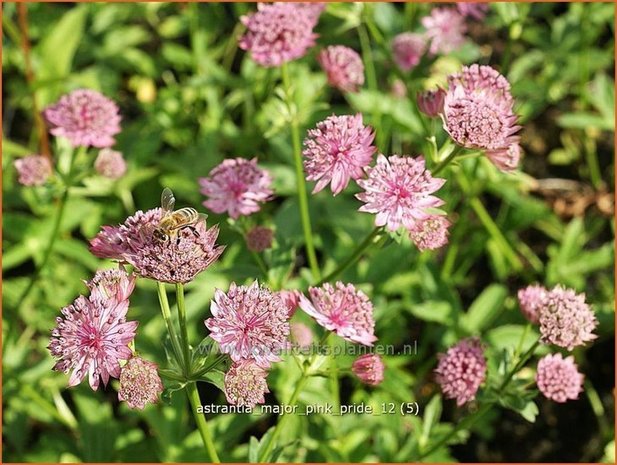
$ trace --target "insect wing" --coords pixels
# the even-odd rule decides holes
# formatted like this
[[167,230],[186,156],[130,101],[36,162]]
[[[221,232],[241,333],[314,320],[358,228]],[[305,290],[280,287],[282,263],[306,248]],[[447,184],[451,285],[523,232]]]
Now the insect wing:
[[175,198],[171,189],[165,187],[162,192],[161,197],[161,205],[162,209],[169,212],[174,210],[175,202]]
[[208,217],[208,215],[204,213],[199,213],[198,216],[198,222],[203,222],[205,224]]

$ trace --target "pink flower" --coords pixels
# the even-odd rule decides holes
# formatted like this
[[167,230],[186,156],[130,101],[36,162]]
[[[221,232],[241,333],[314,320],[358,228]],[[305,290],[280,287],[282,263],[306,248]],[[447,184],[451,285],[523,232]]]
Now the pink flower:
[[341,337],[349,341],[371,346],[377,339],[374,334],[373,306],[369,299],[362,291],[356,290],[352,283],[346,285],[339,281],[333,286],[327,283],[318,288],[313,286],[309,288],[310,301],[303,294],[299,301],[300,308],[315,319],[319,325],[335,333]]
[[312,330],[306,325],[302,323],[295,322],[290,324],[290,332],[291,340],[298,348],[305,349],[311,347],[314,338]]
[[269,4],[259,3],[257,12],[241,18],[242,23],[246,26],[247,30],[240,40],[238,45],[241,49],[249,51],[253,60],[260,65],[266,67],[276,67],[305,55],[308,49],[314,45],[317,35],[312,32],[320,13],[316,9],[293,3],[275,3]]
[[49,131],[54,135],[67,138],[74,147],[81,146],[92,146],[100,148],[109,147],[115,143],[114,135],[120,132],[120,118],[117,105],[112,101],[97,91],[85,89],[80,89],[64,95],[56,104],[44,109],[44,116],[53,128]]
[[321,14],[325,9],[327,4],[325,3],[301,2],[299,2],[294,4],[302,8],[306,14],[315,26],[318,22]]
[[460,14],[467,17],[472,17],[477,20],[482,20],[485,16],[489,8],[489,4],[487,3],[456,2],[456,7]]
[[364,66],[361,58],[357,52],[350,48],[345,46],[330,46],[320,52],[317,58],[318,62],[326,73],[330,85],[339,89],[344,92],[357,92],[360,87],[364,84]]
[[225,375],[224,384],[226,398],[228,403],[242,407],[252,408],[257,404],[263,404],[265,401],[265,393],[269,392],[266,380],[267,376],[267,371],[251,360],[245,360],[233,364]]
[[62,317],[56,317],[57,326],[53,329],[49,347],[52,356],[58,360],[52,369],[66,373],[72,370],[68,386],[78,385],[87,374],[91,388],[97,390],[101,380],[106,386],[110,377],[118,378],[120,374],[120,360],[128,360],[133,354],[128,346],[134,339],[138,322],[126,322],[126,316],[129,304],[128,300],[118,300],[114,297],[110,298],[100,293],[98,288],[93,288],[90,297],[79,296],[71,305],[62,309]]
[[294,314],[298,307],[299,301],[300,296],[302,295],[299,291],[295,290],[282,290],[277,293],[279,297],[288,311],[288,318],[291,318]]
[[448,243],[448,229],[450,226],[450,222],[445,216],[437,215],[430,215],[427,219],[415,223],[415,224],[409,231],[411,239],[420,251],[437,249],[442,247]]
[[444,102],[446,93],[443,89],[439,88],[437,90],[418,93],[417,98],[417,104],[420,111],[428,116],[432,118],[436,117],[443,112]]
[[579,372],[572,356],[563,359],[562,354],[549,354],[538,361],[536,377],[536,382],[540,391],[546,397],[556,402],[563,403],[569,400],[574,400],[578,399],[579,395],[583,390],[584,375]]
[[383,381],[385,368],[380,356],[375,354],[366,354],[357,358],[352,365],[352,371],[363,383],[374,386],[379,384]]
[[118,301],[128,300],[134,289],[136,278],[133,274],[129,275],[123,268],[103,270],[96,271],[94,278],[86,283],[91,292],[97,291],[101,295],[109,299],[114,298]]
[[141,357],[132,357],[122,369],[120,375],[120,387],[118,393],[118,400],[127,402],[129,408],[143,410],[147,403],[154,404],[158,402],[158,397],[163,391],[163,384],[157,372],[158,364],[142,359]]
[[408,71],[415,67],[420,61],[426,50],[427,43],[424,35],[407,32],[396,35],[392,43],[392,48],[394,60],[399,68],[404,71]]
[[207,178],[200,178],[201,193],[210,198],[202,204],[216,213],[222,213],[226,211],[230,217],[234,219],[251,214],[260,210],[260,204],[270,200],[273,193],[271,186],[272,180],[268,172],[258,167],[256,158],[249,160],[241,158],[227,159],[213,169]]
[[438,354],[439,361],[435,372],[436,376],[436,380],[441,386],[443,392],[446,398],[456,399],[457,405],[460,406],[474,399],[479,388],[486,378],[486,362],[480,342],[475,338],[468,338],[449,348],[446,354]]
[[532,323],[537,324],[539,323],[539,313],[543,304],[543,300],[547,297],[549,291],[541,285],[535,284],[527,287],[518,291],[518,300],[520,309],[525,318]]
[[365,169],[368,178],[357,181],[358,185],[365,191],[356,195],[359,200],[365,203],[359,210],[365,212],[376,214],[375,225],[380,226],[385,226],[391,231],[395,231],[402,225],[408,229],[414,228],[416,222],[426,220],[430,215],[426,209],[442,206],[444,202],[431,194],[443,186],[445,179],[433,178],[431,174],[425,167],[425,162],[422,156],[415,158],[404,156],[394,155],[387,158],[380,154],[374,167]]
[[38,186],[43,185],[52,174],[52,166],[50,161],[47,157],[39,155],[32,155],[19,158],[13,162],[18,174],[18,181],[21,185],[28,186]]
[[187,228],[179,230],[177,236],[164,241],[154,234],[165,214],[161,207],[144,212],[139,211],[119,226],[104,226],[101,231],[90,243],[90,249],[93,254],[101,258],[108,258],[131,264],[138,275],[166,283],[186,283],[192,281],[196,275],[203,271],[216,261],[224,250],[224,246],[216,246],[216,240],[219,232],[217,226],[207,229],[205,221],[199,221],[193,225],[193,231]]
[[247,232],[246,237],[247,248],[251,251],[259,253],[271,248],[272,246],[274,231],[270,228],[262,226],[256,226]]
[[452,8],[433,8],[429,16],[425,16],[421,21],[422,25],[426,28],[426,35],[430,42],[429,52],[433,55],[450,53],[458,49],[463,45],[465,38],[466,26],[464,22],[464,17],[456,10]]
[[211,332],[210,337],[219,343],[222,352],[230,355],[233,361],[252,360],[263,368],[269,368],[272,362],[280,361],[279,353],[288,346],[287,340],[289,335],[288,310],[279,297],[267,289],[262,287],[255,281],[250,287],[238,286],[232,283],[227,294],[217,289],[211,304],[212,317],[205,321],[205,325]]
[[112,179],[117,179],[122,177],[126,173],[127,167],[121,152],[120,152],[105,148],[100,151],[94,163],[95,170],[102,176]]
[[330,184],[334,195],[340,193],[348,184],[350,179],[359,179],[364,173],[362,169],[368,166],[376,149],[372,144],[374,137],[374,133],[370,127],[363,125],[361,113],[356,115],[332,116],[317,124],[316,128],[308,131],[308,135],[304,142],[304,164],[308,181],[318,181],[312,193],[317,193]]
[[504,77],[491,67],[475,65],[464,67],[461,73],[448,77],[449,88],[446,94],[443,111],[444,128],[458,145],[469,148],[486,150],[490,160],[503,170],[515,169],[520,153],[518,142],[519,138],[514,134],[521,128],[516,123],[517,117],[513,110],[514,101],[510,92],[510,85]]
[[574,347],[583,345],[587,342],[594,340],[597,336],[593,332],[597,325],[597,320],[592,310],[586,302],[584,294],[577,294],[574,290],[558,285],[547,293],[542,300],[539,312],[539,320],[542,343],[553,344],[571,351]]

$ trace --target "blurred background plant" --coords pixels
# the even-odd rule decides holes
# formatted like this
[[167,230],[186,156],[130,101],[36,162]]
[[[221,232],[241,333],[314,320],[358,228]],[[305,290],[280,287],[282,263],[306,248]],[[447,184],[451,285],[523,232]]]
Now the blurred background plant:
[[[342,403],[419,402],[420,416],[381,415],[359,417],[318,415],[290,418],[282,437],[288,446],[280,452],[287,461],[406,461],[417,448],[429,449],[470,412],[443,401],[432,375],[436,354],[466,335],[480,334],[489,345],[489,364],[496,365],[522,337],[525,323],[516,306],[516,290],[535,280],[549,286],[560,283],[586,293],[600,321],[597,341],[588,349],[573,352],[586,379],[585,392],[578,401],[559,405],[540,397],[533,406],[512,394],[503,410],[493,410],[454,439],[461,445],[437,449],[429,458],[440,461],[614,461],[614,382],[614,204],[614,4],[492,3],[484,21],[469,20],[465,44],[458,50],[402,74],[391,59],[390,42],[396,34],[416,29],[431,4],[333,4],[329,4],[317,27],[319,45],[290,69],[299,126],[308,129],[331,114],[360,112],[376,130],[379,150],[385,153],[431,154],[432,141],[421,137],[428,121],[415,112],[414,92],[445,84],[445,76],[472,62],[493,64],[510,80],[523,127],[521,144],[525,152],[520,173],[504,176],[483,160],[464,160],[440,193],[455,214],[449,246],[440,253],[421,253],[406,242],[384,245],[341,275],[372,294],[380,342],[398,347],[417,342],[416,355],[386,357],[386,378],[378,388],[369,390],[349,378],[342,379]],[[114,389],[93,392],[83,385],[64,391],[65,378],[50,371],[53,364],[46,348],[57,311],[85,291],[82,282],[103,264],[89,253],[87,243],[103,224],[117,224],[135,210],[156,207],[163,185],[173,189],[180,205],[201,205],[197,180],[226,157],[256,157],[273,175],[276,198],[248,221],[272,223],[277,247],[264,253],[270,281],[302,286],[309,278],[302,237],[288,128],[289,116],[276,70],[258,67],[236,44],[243,27],[237,18],[255,9],[252,4],[3,4],[3,461],[203,461],[203,449],[185,398],[168,390],[160,404],[137,413],[118,403]],[[86,87],[98,90],[118,103],[124,120],[114,148],[123,153],[129,169],[122,178],[113,181],[89,171],[71,193],[52,253],[45,257],[61,185],[25,188],[16,183],[15,159],[34,153],[58,157],[67,149],[48,136],[38,113],[71,89]],[[372,226],[372,216],[357,213],[358,203],[349,193],[333,197],[325,191],[310,198],[318,256],[325,271],[333,270]],[[234,226],[222,215],[210,215],[209,223],[221,223],[220,243],[228,245],[221,261],[186,287],[189,330],[192,340],[204,338],[202,322],[214,289],[261,275]],[[255,458],[255,442],[277,419],[255,415],[216,415],[209,419],[223,461]],[[362,53],[368,83],[357,93],[340,94],[330,89],[314,57],[322,46],[342,43]],[[132,318],[140,321],[139,351],[159,360],[166,358],[160,343],[165,327],[158,314],[154,283],[141,279],[131,301]],[[297,369],[291,360],[271,373],[269,403],[289,397],[293,387],[285,380]],[[328,401],[323,379],[311,380],[300,398],[305,403]],[[200,388],[202,403],[225,403],[218,389]],[[404,77],[408,97],[394,96],[390,87]],[[19,300],[43,261],[45,265],[25,301]]]

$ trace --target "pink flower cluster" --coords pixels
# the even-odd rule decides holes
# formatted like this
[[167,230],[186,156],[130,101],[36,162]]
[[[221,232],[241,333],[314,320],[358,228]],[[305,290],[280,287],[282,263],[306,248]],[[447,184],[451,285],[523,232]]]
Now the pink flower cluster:
[[77,386],[87,375],[92,389],[97,390],[101,381],[106,385],[111,377],[119,378],[121,373],[120,360],[130,360],[133,354],[128,346],[134,339],[138,322],[133,321],[127,322],[126,317],[129,305],[128,298],[134,287],[135,276],[127,274],[123,269],[110,272],[97,272],[94,279],[87,284],[90,290],[90,297],[80,296],[70,305],[62,309],[62,316],[56,318],[56,326],[52,331],[52,336],[48,348],[57,361],[52,369],[66,373],[72,371],[69,380],[69,386]]
[[466,27],[463,16],[454,8],[441,7],[432,9],[430,15],[422,18],[421,23],[426,29],[426,38],[430,42],[429,53],[433,55],[450,53],[458,49],[463,45],[465,38]]
[[120,376],[120,386],[118,392],[118,399],[122,401],[126,401],[129,408],[142,410],[149,403],[157,403],[159,395],[163,392],[163,385],[158,373],[158,365],[137,356],[130,359],[122,369]]
[[94,163],[94,167],[99,175],[112,179],[120,179],[126,172],[127,168],[126,163],[121,152],[120,152],[105,148],[100,151]]
[[568,400],[575,400],[583,390],[584,375],[579,372],[572,356],[569,356],[564,359],[561,354],[549,354],[539,360],[537,367],[536,382],[538,387],[544,396],[556,402],[562,403]]
[[373,386],[380,384],[383,380],[385,367],[380,356],[376,354],[366,354],[357,358],[352,365],[352,372],[364,383]]
[[242,23],[246,26],[246,31],[239,41],[239,47],[250,52],[252,59],[261,66],[268,67],[277,67],[285,63],[304,56],[308,49],[314,45],[317,36],[313,31],[323,7],[309,4],[277,3],[268,4],[258,3],[256,12],[241,18]]
[[344,92],[357,92],[360,87],[364,84],[364,66],[361,58],[358,53],[349,47],[337,45],[339,46],[329,46],[320,52],[317,59],[319,63],[327,75],[329,84]]
[[392,49],[394,60],[398,67],[404,71],[408,71],[417,66],[425,52],[427,47],[427,41],[424,35],[415,33],[406,32],[395,36],[392,42]]
[[457,405],[460,406],[474,399],[479,388],[486,378],[486,360],[484,356],[482,347],[478,339],[474,338],[469,338],[461,341],[453,347],[449,348],[445,354],[439,354],[439,360],[437,368],[435,369],[436,381],[440,384],[446,398],[456,399]]
[[17,171],[18,177],[18,181],[21,185],[28,186],[42,186],[52,174],[52,166],[49,158],[41,155],[31,155],[25,157],[19,158],[13,162]]
[[258,167],[256,159],[234,158],[236,159],[227,159],[211,170],[209,176],[205,178],[200,178],[201,193],[210,198],[202,203],[215,213],[227,212],[231,218],[236,219],[242,216],[247,216],[260,210],[260,204],[269,200],[273,193],[271,186],[272,180],[268,172]]

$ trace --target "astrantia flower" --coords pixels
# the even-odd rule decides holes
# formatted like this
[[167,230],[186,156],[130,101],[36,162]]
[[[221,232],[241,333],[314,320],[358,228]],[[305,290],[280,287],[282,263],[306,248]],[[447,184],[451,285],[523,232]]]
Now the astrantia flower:
[[81,146],[92,146],[100,148],[109,147],[115,143],[114,135],[120,132],[120,118],[117,105],[112,101],[97,91],[85,89],[80,89],[63,96],[56,104],[44,109],[44,116],[52,127],[50,131],[53,135],[67,138],[74,147]]
[[224,381],[224,386],[226,398],[230,404],[242,407],[252,408],[257,404],[261,404],[265,402],[265,393],[269,392],[266,380],[267,372],[261,367],[251,360],[244,360],[238,363],[234,363],[226,374]]
[[211,332],[210,336],[219,343],[222,352],[230,355],[233,361],[253,360],[261,367],[268,368],[272,362],[280,361],[279,353],[288,346],[287,340],[289,335],[288,310],[278,295],[263,287],[256,281],[250,287],[238,286],[233,282],[227,293],[217,289],[211,304],[212,317],[205,321],[205,325]]
[[103,295],[94,287],[89,298],[80,296],[70,305],[62,309],[62,317],[56,317],[57,326],[53,329],[50,343],[48,347],[52,355],[58,360],[52,369],[66,373],[72,370],[68,386],[74,386],[80,383],[87,374],[89,378],[89,383],[93,390],[97,390],[101,380],[105,386],[111,377],[119,378],[120,374],[120,360],[128,360],[133,355],[128,345],[134,339],[138,322],[127,322],[125,318],[128,310],[129,300],[117,300]]
[[148,403],[156,403],[160,394],[163,392],[163,384],[157,372],[158,364],[143,359],[140,357],[132,357],[122,369],[120,375],[120,385],[118,393],[118,400],[127,402],[129,408],[142,410]]
[[447,54],[458,49],[463,45],[465,38],[466,27],[463,16],[456,10],[452,8],[433,8],[429,16],[425,16],[421,21],[422,25],[426,28],[426,35],[430,42],[429,52],[433,55],[442,54]]
[[380,356],[376,354],[366,354],[357,358],[352,365],[352,371],[363,383],[374,386],[379,384],[383,381],[385,368]]
[[310,301],[303,294],[299,301],[300,308],[315,319],[319,325],[335,333],[346,340],[370,346],[377,340],[374,333],[373,305],[367,296],[360,290],[356,290],[353,284],[346,285],[341,282],[336,282],[335,287],[327,283],[318,288],[314,287],[309,288]]
[[296,290],[282,290],[277,293],[279,297],[288,311],[288,316],[290,319],[298,308],[299,300],[301,293]]
[[317,11],[302,5],[290,3],[275,3],[269,4],[259,3],[257,12],[241,18],[242,23],[246,26],[247,30],[239,42],[239,47],[250,52],[252,59],[261,66],[270,67],[275,67],[304,56],[308,49],[314,45],[317,35],[312,32],[318,17]]
[[489,4],[487,3],[456,2],[456,6],[458,11],[464,16],[468,17],[472,17],[477,20],[482,20],[485,16],[489,8]]
[[313,332],[306,324],[295,322],[290,324],[291,336],[291,341],[298,347],[303,349],[307,348],[311,346],[313,342]]
[[316,128],[308,131],[307,137],[304,141],[304,166],[307,173],[307,179],[311,181],[318,181],[312,193],[319,192],[329,184],[334,195],[340,193],[348,184],[350,179],[358,179],[364,175],[363,168],[369,165],[376,149],[372,144],[374,137],[374,133],[370,127],[363,125],[361,113],[356,115],[332,116],[317,124]]
[[400,69],[404,71],[408,71],[416,66],[420,61],[426,50],[426,40],[423,35],[414,33],[407,32],[396,35],[392,43],[392,48],[394,60]]
[[299,7],[303,8],[309,18],[315,26],[317,24],[321,14],[326,8],[326,3],[299,2],[295,4]]
[[207,229],[205,221],[200,221],[193,225],[193,231],[186,228],[178,231],[177,237],[171,237],[164,242],[154,234],[165,214],[161,207],[144,212],[139,211],[119,226],[104,226],[101,231],[90,243],[90,252],[99,257],[113,259],[131,264],[138,275],[163,282],[174,283],[186,283],[192,281],[198,273],[203,271],[219,258],[225,247],[215,245],[219,233],[217,225]]
[[21,185],[28,186],[38,186],[43,185],[52,174],[52,167],[50,161],[47,157],[39,155],[32,155],[19,158],[13,162],[18,174],[18,181]]
[[516,123],[517,117],[513,110],[513,99],[510,92],[510,85],[504,77],[491,67],[475,65],[464,67],[461,73],[448,77],[449,88],[446,94],[443,111],[444,128],[458,145],[469,148],[486,150],[490,160],[502,170],[511,170],[515,168],[520,155],[519,138],[514,134],[521,128]]
[[387,158],[380,154],[374,167],[366,168],[367,179],[357,180],[358,185],[365,191],[356,195],[358,199],[365,203],[359,210],[363,212],[376,213],[376,226],[385,226],[391,231],[395,231],[402,225],[409,229],[415,228],[416,222],[426,220],[430,215],[426,209],[442,206],[444,202],[431,194],[443,186],[445,179],[433,178],[431,174],[425,167],[425,162],[422,156],[415,158],[404,156],[394,155]]
[[261,252],[271,248],[273,239],[274,231],[270,228],[262,226],[256,226],[247,232],[246,237],[247,248],[252,251],[257,252]]
[[339,89],[344,92],[357,92],[360,87],[364,84],[364,66],[361,58],[357,52],[350,48],[345,46],[330,46],[320,52],[317,58],[318,62],[326,73],[330,85]]
[[88,288],[92,291],[96,290],[103,296],[107,298],[114,298],[119,301],[128,300],[134,289],[136,279],[134,274],[129,275],[122,267],[117,269],[101,270],[97,271],[93,279],[86,283]]
[[592,310],[586,302],[584,294],[578,294],[573,290],[558,285],[547,293],[542,302],[539,311],[539,318],[541,338],[542,342],[559,346],[569,350],[593,340],[597,337],[593,332],[597,325],[597,320]]
[[543,300],[547,297],[549,291],[545,287],[535,284],[519,290],[517,295],[520,309],[526,319],[535,324],[539,324],[539,312],[543,304]]
[[442,247],[448,243],[448,229],[450,226],[450,222],[445,216],[437,215],[431,215],[426,219],[415,223],[415,224],[409,231],[411,239],[420,251],[437,249]]
[[116,151],[109,149],[102,149],[99,153],[94,163],[94,167],[98,174],[111,179],[117,179],[122,177],[126,173],[127,167],[121,152]]
[[578,399],[579,395],[583,390],[584,375],[579,372],[572,356],[563,359],[562,354],[549,354],[539,360],[537,368],[536,378],[536,382],[540,391],[546,397],[556,402],[562,403],[568,400],[573,400]]
[[486,362],[480,342],[474,338],[470,338],[461,341],[453,347],[449,348],[446,354],[438,354],[439,362],[435,370],[436,380],[440,385],[446,398],[455,399],[459,407],[474,398],[480,386],[484,382],[486,375]]
[[417,94],[417,102],[419,110],[423,113],[432,118],[436,117],[443,112],[443,109],[446,93],[443,89],[439,88],[437,90],[431,91],[427,91]]
[[273,193],[271,186],[272,180],[268,172],[258,167],[256,158],[249,160],[241,158],[227,159],[213,169],[207,178],[200,178],[201,193],[210,198],[202,204],[216,213],[227,212],[231,218],[236,219],[243,215],[249,215],[260,210],[260,204],[269,200]]

